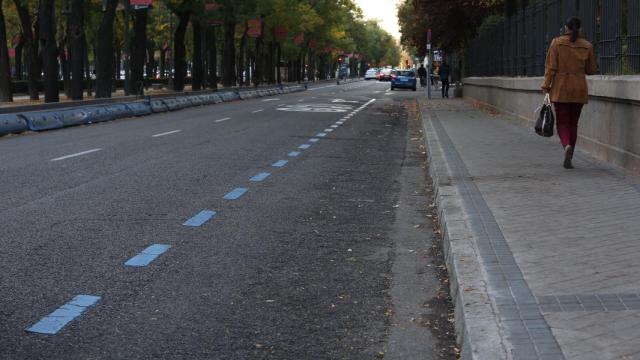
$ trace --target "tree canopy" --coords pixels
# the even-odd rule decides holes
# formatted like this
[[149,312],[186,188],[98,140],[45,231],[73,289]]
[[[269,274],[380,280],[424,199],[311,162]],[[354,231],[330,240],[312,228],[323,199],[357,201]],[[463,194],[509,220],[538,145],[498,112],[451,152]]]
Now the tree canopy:
[[409,49],[421,54],[426,53],[427,33],[428,28],[432,29],[432,43],[439,48],[450,51],[463,49],[466,45],[476,34],[478,28],[486,17],[501,10],[505,4],[505,0],[405,0],[398,6],[398,16],[401,29],[401,44]]
[[[195,90],[204,87],[216,88],[220,74],[224,85],[229,86],[279,82],[282,78],[287,81],[299,81],[306,76],[312,79],[331,77],[340,59],[349,64],[353,74],[361,74],[368,66],[395,65],[400,62],[400,50],[395,40],[374,21],[364,19],[360,8],[351,0],[153,0],[141,7],[141,0],[5,0],[0,2],[3,28],[6,34],[0,44],[0,70],[7,74],[2,91],[25,79],[32,99],[38,99],[38,90],[45,81],[46,101],[57,101],[57,91],[61,86],[70,98],[82,98],[84,90],[95,90],[98,97],[110,97],[115,85],[121,86],[122,77],[133,80],[125,82],[125,93],[140,93],[142,84],[169,78],[173,89],[180,90],[190,82]],[[10,90],[5,98],[11,100]]]

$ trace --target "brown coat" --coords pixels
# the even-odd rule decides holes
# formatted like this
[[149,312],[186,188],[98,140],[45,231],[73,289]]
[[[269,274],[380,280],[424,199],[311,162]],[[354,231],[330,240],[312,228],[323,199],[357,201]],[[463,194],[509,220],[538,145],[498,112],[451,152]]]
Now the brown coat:
[[553,39],[546,57],[544,81],[542,87],[543,90],[550,92],[550,98],[552,102],[573,103],[579,103],[586,104],[588,101],[588,92],[586,79],[586,75],[591,75],[596,73],[596,61],[592,44],[583,38],[579,36],[575,43],[570,41],[570,35],[564,35]]

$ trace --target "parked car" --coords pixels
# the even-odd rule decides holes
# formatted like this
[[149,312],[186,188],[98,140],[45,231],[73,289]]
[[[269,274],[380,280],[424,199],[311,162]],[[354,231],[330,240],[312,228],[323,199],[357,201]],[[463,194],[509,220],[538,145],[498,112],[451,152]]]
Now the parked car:
[[394,70],[391,75],[391,90],[398,88],[403,88],[410,89],[416,91],[417,84],[416,73],[414,70]]
[[366,80],[372,79],[376,79],[376,76],[378,72],[377,69],[373,68],[366,70],[366,72],[364,78]]
[[390,81],[393,70],[391,69],[382,69],[379,75],[378,80],[383,81]]

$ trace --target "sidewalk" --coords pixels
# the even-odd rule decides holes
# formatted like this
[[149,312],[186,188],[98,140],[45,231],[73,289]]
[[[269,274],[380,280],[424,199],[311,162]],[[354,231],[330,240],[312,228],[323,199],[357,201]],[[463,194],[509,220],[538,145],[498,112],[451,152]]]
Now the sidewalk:
[[451,292],[455,302],[458,339],[462,344],[464,359],[598,359],[640,360],[640,179],[628,177],[617,169],[595,161],[584,153],[577,152],[573,171],[562,168],[563,151],[556,137],[545,139],[534,134],[531,129],[505,117],[481,111],[465,100],[455,99],[424,101],[422,108],[425,138],[429,150],[431,174],[437,189],[437,199],[451,279]]

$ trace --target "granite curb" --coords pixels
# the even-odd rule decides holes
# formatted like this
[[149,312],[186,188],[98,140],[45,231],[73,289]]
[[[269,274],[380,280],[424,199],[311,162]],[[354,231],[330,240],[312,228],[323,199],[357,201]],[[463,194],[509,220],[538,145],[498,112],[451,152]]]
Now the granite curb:
[[480,260],[475,238],[468,221],[468,217],[461,202],[461,194],[444,155],[438,135],[431,122],[428,112],[423,105],[420,110],[422,119],[425,145],[428,151],[429,172],[434,184],[436,205],[441,225],[445,258],[450,278],[450,289],[455,308],[455,326],[457,341],[461,349],[461,359],[495,360],[512,359],[500,327],[496,309],[489,296],[487,285]]

